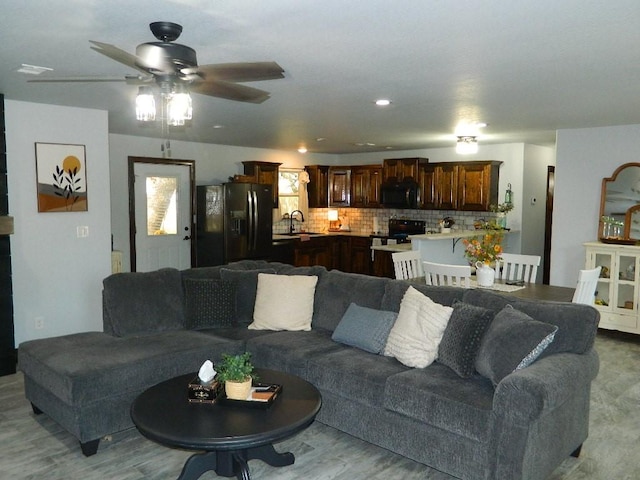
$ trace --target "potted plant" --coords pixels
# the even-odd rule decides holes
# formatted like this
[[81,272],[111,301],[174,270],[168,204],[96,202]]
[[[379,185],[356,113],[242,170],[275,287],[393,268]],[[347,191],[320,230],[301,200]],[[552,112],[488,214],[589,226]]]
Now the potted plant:
[[222,362],[217,365],[217,379],[219,383],[224,384],[226,395],[228,399],[245,400],[248,398],[253,380],[256,376],[253,371],[254,367],[250,360],[251,356],[251,352],[247,352],[237,355],[222,354]]
[[496,213],[496,217],[498,225],[500,225],[501,228],[506,229],[506,214],[514,208],[514,204],[510,203],[501,203],[497,205],[493,204],[489,206],[490,211]]

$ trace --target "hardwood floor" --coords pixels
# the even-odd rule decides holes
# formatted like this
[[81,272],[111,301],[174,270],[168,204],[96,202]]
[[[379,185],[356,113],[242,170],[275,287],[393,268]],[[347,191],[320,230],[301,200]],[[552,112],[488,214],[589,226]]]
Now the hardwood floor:
[[[35,416],[24,397],[22,374],[0,377],[0,478],[63,480],[105,480],[176,479],[191,452],[165,448],[140,436],[134,428],[101,442],[98,454],[87,458],[81,454],[77,441],[44,415]],[[580,458],[568,458],[548,480],[634,480],[640,477],[640,462],[636,453],[640,435],[640,337],[604,331],[597,336],[596,347],[601,357],[601,371],[593,386],[589,437],[584,446]],[[279,451],[292,451],[296,456],[295,465],[277,469],[258,461],[250,461],[252,478],[261,480],[318,479],[363,480],[367,479],[430,480],[452,480],[452,477],[337,431],[317,422],[302,433],[276,446]],[[200,477],[204,480],[221,478],[211,472]]]

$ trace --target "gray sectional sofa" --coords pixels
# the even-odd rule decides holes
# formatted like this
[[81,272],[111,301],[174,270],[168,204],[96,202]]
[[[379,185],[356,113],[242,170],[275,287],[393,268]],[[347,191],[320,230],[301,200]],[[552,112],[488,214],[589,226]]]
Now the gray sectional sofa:
[[[128,412],[132,400],[146,388],[170,377],[196,371],[205,359],[219,360],[222,353],[251,352],[256,366],[287,371],[307,379],[321,391],[323,402],[318,421],[462,479],[545,479],[568,455],[576,455],[588,434],[590,386],[598,371],[598,357],[593,347],[599,316],[595,308],[570,303],[532,302],[487,291],[428,286],[313,267],[301,267],[258,261],[241,261],[227,266],[112,275],[104,280],[104,332],[90,332],[25,342],[19,346],[19,369],[24,373],[25,393],[36,413],[44,412],[79,439],[85,455],[96,453],[101,437],[133,426]],[[405,293],[410,285],[436,302],[454,309],[440,348],[440,358],[426,368],[411,368],[391,357],[374,353],[331,339],[351,303],[379,311],[398,312]],[[259,272],[283,275],[317,275],[311,331],[272,331],[247,329],[253,314]],[[524,328],[497,332],[497,315],[509,309],[533,322],[550,326],[556,336],[535,361],[525,368],[500,373],[500,355],[510,356],[528,334]],[[492,312],[493,321],[471,331],[464,325],[466,312]],[[480,369],[464,375],[451,354]]]

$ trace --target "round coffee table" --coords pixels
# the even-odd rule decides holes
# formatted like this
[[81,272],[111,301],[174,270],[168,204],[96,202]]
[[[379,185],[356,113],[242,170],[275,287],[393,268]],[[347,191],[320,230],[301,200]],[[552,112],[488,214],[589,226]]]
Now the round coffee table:
[[295,459],[293,453],[277,453],[272,444],[291,436],[309,426],[314,420],[321,406],[321,395],[313,385],[293,375],[266,369],[255,369],[261,383],[273,383],[282,385],[282,391],[269,408],[265,409],[217,404],[189,403],[187,394],[189,382],[195,377],[195,373],[176,377],[153,386],[136,398],[131,407],[131,417],[138,430],[147,438],[167,446],[202,451],[191,456],[186,462],[178,480],[196,480],[206,471],[214,470],[218,475],[246,480],[250,479],[248,460],[259,459],[272,466],[284,466],[293,464]]

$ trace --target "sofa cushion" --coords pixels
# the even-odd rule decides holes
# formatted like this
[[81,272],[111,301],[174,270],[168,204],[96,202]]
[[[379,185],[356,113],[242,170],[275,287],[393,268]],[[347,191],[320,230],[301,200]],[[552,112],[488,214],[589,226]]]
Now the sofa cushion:
[[476,368],[479,373],[492,381],[495,387],[506,376],[515,371],[526,367],[535,361],[554,339],[558,327],[547,323],[534,320],[526,314],[508,305],[496,314],[482,340],[476,361]]
[[103,319],[105,332],[121,337],[135,335],[141,335],[170,330],[184,329],[184,305],[183,290],[180,273],[177,269],[166,268],[151,272],[129,272],[113,274],[103,280]]
[[380,310],[380,305],[384,292],[386,283],[392,281],[388,278],[374,277],[360,274],[346,273],[336,270],[332,270],[320,277],[316,290],[316,298],[312,325],[314,329],[318,328],[333,331],[339,323],[350,304],[355,303],[361,306]]
[[600,316],[598,310],[588,305],[576,304],[564,302],[557,302],[523,299],[512,296],[504,295],[480,289],[467,289],[464,293],[464,301],[469,303],[498,311],[508,304],[525,313],[536,320],[556,325],[558,329],[553,342],[541,355],[545,356],[562,352],[583,354],[592,349],[597,331]]
[[455,300],[461,300],[465,289],[459,287],[445,286],[436,286],[421,284],[400,280],[391,280],[385,286],[385,290],[380,309],[390,311],[399,312],[401,301],[409,286],[411,286],[418,291],[432,299],[433,301],[442,305],[451,306]]
[[248,339],[246,343],[246,349],[252,353],[252,360],[255,366],[283,371],[306,378],[307,366],[310,359],[320,355],[324,355],[328,352],[338,350],[345,347],[330,338],[331,332],[324,330],[315,330],[309,331],[286,331],[270,332],[270,334]]
[[484,333],[495,315],[494,311],[455,300],[453,306],[453,311],[438,349],[437,361],[453,369],[460,377],[467,378],[473,375],[475,371],[475,361]]
[[393,358],[372,354],[359,349],[347,346],[342,346],[338,349],[329,351],[311,358],[307,363],[307,373],[305,378],[322,391],[330,392],[361,404],[383,407],[385,385],[388,378],[393,375],[409,369]]
[[411,367],[424,368],[433,362],[437,355],[439,344],[452,312],[452,307],[444,306],[434,302],[429,298],[410,286],[404,295],[397,318],[390,332],[384,351],[384,355],[394,357],[404,364]]
[[185,325],[187,329],[198,329],[228,326],[235,324],[236,293],[236,286],[234,282],[216,279],[184,278],[185,298]]
[[390,331],[397,317],[397,313],[379,310],[375,310],[352,303],[348,308],[340,322],[332,334],[332,339],[337,342],[356,347],[371,353],[379,354],[383,351]]
[[259,273],[253,318],[253,322],[248,326],[249,329],[260,330],[311,330],[311,323],[313,314],[315,289],[319,277],[304,275],[278,275]]
[[265,268],[253,270],[241,270],[222,268],[220,274],[223,280],[234,282],[236,286],[236,319],[238,324],[248,326],[253,320],[253,316],[257,289],[258,273],[265,273],[274,274],[277,272],[272,268]]
[[477,374],[464,380],[449,368],[436,362],[424,369],[412,369],[389,377],[384,388],[384,406],[388,409],[440,429],[470,438],[477,441],[485,442],[489,439],[494,391],[491,382]]
[[86,405],[96,401],[106,402],[109,397],[129,392],[140,393],[146,388],[175,376],[198,371],[204,360],[220,361],[221,352],[235,354],[243,352],[243,342],[209,336],[193,331],[180,330],[164,332],[152,335],[118,338],[99,332],[88,332],[25,342],[19,348],[20,367],[24,374],[43,386],[68,405]]

